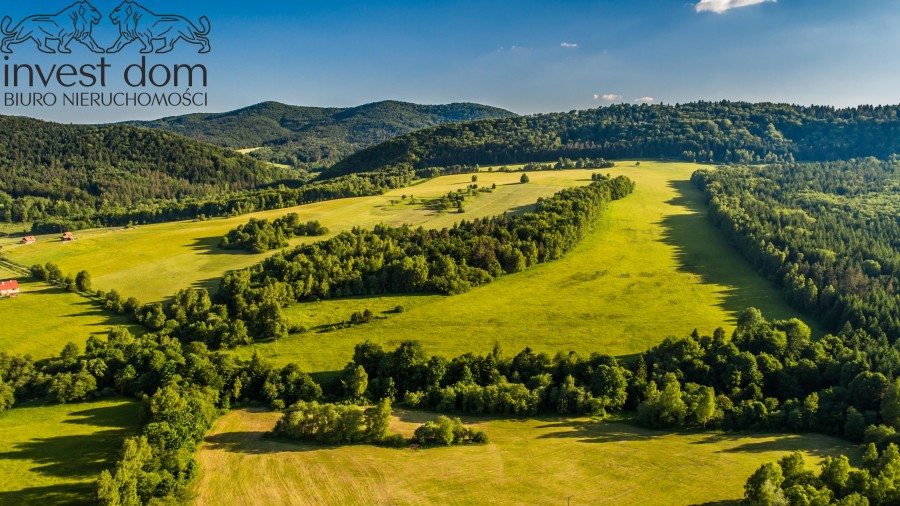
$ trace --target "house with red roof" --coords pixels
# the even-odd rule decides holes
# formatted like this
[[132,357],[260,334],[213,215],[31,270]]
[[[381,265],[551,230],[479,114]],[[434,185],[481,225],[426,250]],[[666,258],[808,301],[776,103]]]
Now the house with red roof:
[[74,239],[72,232],[64,232],[61,238],[63,242],[73,241]]
[[5,297],[14,297],[20,294],[18,280],[11,280],[9,281],[0,281],[0,298]]
[[21,244],[34,244],[36,241],[36,237],[34,236],[26,236],[21,240]]

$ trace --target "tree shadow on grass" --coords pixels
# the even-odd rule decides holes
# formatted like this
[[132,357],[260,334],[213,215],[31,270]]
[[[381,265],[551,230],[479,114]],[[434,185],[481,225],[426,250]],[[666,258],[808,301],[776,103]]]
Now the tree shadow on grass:
[[551,432],[537,436],[537,439],[578,439],[578,442],[587,443],[612,443],[628,441],[649,441],[672,433],[672,431],[645,429],[624,423],[577,419],[561,419],[550,423],[538,426],[537,429],[555,429],[555,432]]
[[126,409],[126,407],[121,405],[116,405],[92,408],[70,413],[68,418],[63,423],[70,424],[87,425],[101,427],[110,427],[120,429],[124,426],[133,425],[136,421],[139,415],[137,405],[133,403],[129,406],[133,409]]
[[86,479],[97,475],[113,461],[117,450],[124,438],[130,435],[130,431],[122,429],[113,429],[100,431],[86,435],[74,435],[32,439],[15,445],[12,451],[0,453],[0,460],[17,460],[28,461],[32,472],[52,477],[68,479]]
[[208,436],[205,440],[206,449],[216,451],[249,455],[262,455],[284,453],[302,453],[336,449],[354,445],[333,445],[308,441],[298,441],[276,437],[267,431],[234,431]]
[[718,306],[735,316],[748,307],[760,308],[768,318],[781,319],[795,317],[796,313],[786,308],[781,292],[767,279],[758,273],[748,261],[728,242],[708,219],[703,194],[688,181],[671,181],[668,186],[677,192],[677,196],[665,203],[672,206],[683,208],[685,213],[666,216],[659,223],[663,230],[662,242],[674,248],[679,271],[698,276],[702,283],[720,286],[721,301]]
[[195,238],[189,246],[191,250],[199,252],[209,255],[247,256],[255,256],[256,254],[250,252],[242,249],[226,249],[219,247],[222,236],[211,236],[207,237]]
[[[734,442],[733,446],[718,450],[717,453],[745,453],[786,452],[800,451],[818,458],[822,458],[835,455],[840,449],[837,445],[837,440],[832,444],[816,444],[807,437],[797,434],[781,434],[737,432],[733,433],[721,433],[711,434],[701,440],[690,443],[695,445],[712,444],[718,444]],[[852,464],[857,465],[858,456],[855,452],[848,455]],[[758,437],[759,441],[739,441]]]
[[39,487],[31,487],[19,490],[0,492],[0,504],[7,505],[37,505],[44,506],[83,505],[93,504],[96,490],[93,482],[63,484]]

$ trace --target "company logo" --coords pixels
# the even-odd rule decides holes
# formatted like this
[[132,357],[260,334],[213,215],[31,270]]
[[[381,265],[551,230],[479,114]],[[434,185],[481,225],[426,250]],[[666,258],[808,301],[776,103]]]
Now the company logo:
[[11,46],[32,40],[36,43],[39,50],[45,53],[71,53],[69,46],[74,39],[85,45],[93,52],[100,53],[105,52],[94,40],[92,35],[93,27],[100,21],[102,17],[99,11],[86,1],[81,1],[73,4],[59,13],[52,15],[36,15],[25,18],[14,28],[10,29],[12,19],[8,16],[4,17],[0,25],[3,35],[2,43],[0,49],[4,53],[13,53]]
[[210,31],[210,24],[208,18],[204,16],[199,19],[202,30],[197,28],[193,23],[183,16],[175,15],[158,15],[132,1],[125,1],[110,14],[111,20],[119,26],[120,35],[114,46],[109,49],[110,54],[116,52],[137,39],[143,46],[140,52],[144,54],[154,52],[154,41],[163,42],[155,53],[167,53],[173,50],[176,42],[182,40],[193,44],[200,45],[199,53],[210,53],[210,42],[207,36]]
[[211,47],[208,36],[211,29],[209,20],[205,15],[199,19],[200,29],[184,16],[169,14],[158,15],[135,2],[125,1],[110,14],[109,18],[118,27],[119,35],[114,45],[106,50],[93,39],[93,29],[103,18],[100,12],[87,1],[75,3],[56,14],[40,14],[27,17],[13,28],[10,16],[4,17],[0,26],[3,36],[0,51],[9,54],[13,53],[12,46],[30,41],[36,43],[39,51],[50,54],[60,53],[67,54],[71,53],[70,45],[74,40],[79,42],[95,53],[116,53],[136,40],[142,45],[141,54],[172,52],[178,40],[199,46],[198,53],[210,53]]

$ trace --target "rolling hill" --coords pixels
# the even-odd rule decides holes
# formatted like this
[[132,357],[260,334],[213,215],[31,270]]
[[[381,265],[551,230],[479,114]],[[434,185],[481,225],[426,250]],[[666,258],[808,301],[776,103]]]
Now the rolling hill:
[[533,161],[555,161],[561,157],[576,158],[582,157],[616,159],[669,159],[705,163],[761,163],[847,159],[873,156],[885,159],[900,151],[900,106],[862,106],[846,109],[816,106],[808,107],[784,104],[724,102],[699,102],[676,105],[619,105],[589,110],[506,118],[440,126],[399,137],[352,155],[322,174],[321,178],[386,169],[402,170],[461,164],[495,165]]
[[218,114],[196,114],[165,118],[154,121],[130,122],[134,126],[168,131],[214,144],[237,149],[254,149],[253,157],[285,165],[318,167],[330,165],[359,150],[412,131],[447,123],[496,118],[514,117],[512,112],[479,104],[461,103],[442,105],[421,105],[395,101],[384,101],[351,108],[322,108],[293,106],[275,102],[265,102],[234,111]]
[[21,223],[49,217],[63,218],[86,215],[101,210],[128,208],[144,203],[220,194],[224,192],[253,189],[290,176],[287,172],[233,151],[173,134],[121,125],[100,126],[67,125],[25,118],[0,116],[0,221]]

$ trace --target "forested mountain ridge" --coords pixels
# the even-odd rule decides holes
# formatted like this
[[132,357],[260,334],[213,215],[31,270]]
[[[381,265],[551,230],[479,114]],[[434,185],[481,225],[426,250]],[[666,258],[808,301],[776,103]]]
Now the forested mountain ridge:
[[702,162],[741,163],[839,160],[869,156],[885,158],[900,151],[900,106],[862,106],[846,109],[823,106],[806,107],[787,104],[724,102],[700,102],[676,105],[616,105],[590,110],[507,118],[440,126],[402,136],[350,156],[324,173],[323,177],[391,168],[422,168],[452,164],[503,164],[585,157],[614,159],[631,158],[663,158]]
[[[100,126],[67,125],[19,117],[0,116],[0,220],[20,222],[42,217],[46,207],[54,205],[60,215],[78,215],[112,207],[130,207],[141,202],[187,198],[257,188],[290,176],[287,172],[227,149],[210,145],[173,134],[120,125]],[[65,202],[68,208],[59,210],[57,202]]]
[[445,123],[511,117],[515,114],[502,109],[472,103],[458,103],[443,105],[423,105],[394,101],[383,101],[350,108],[324,108],[295,106],[274,102],[265,102],[237,110],[218,114],[196,114],[163,118],[155,121],[129,122],[130,125],[169,131],[199,140],[231,148],[262,148],[252,154],[256,158],[286,165],[315,167],[328,166],[359,150],[409,132]]

